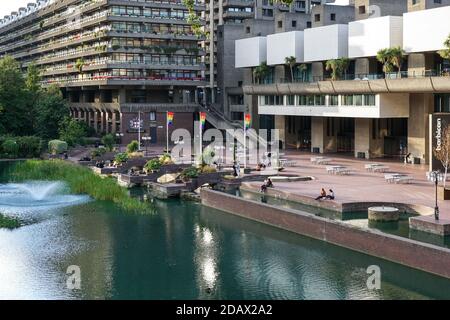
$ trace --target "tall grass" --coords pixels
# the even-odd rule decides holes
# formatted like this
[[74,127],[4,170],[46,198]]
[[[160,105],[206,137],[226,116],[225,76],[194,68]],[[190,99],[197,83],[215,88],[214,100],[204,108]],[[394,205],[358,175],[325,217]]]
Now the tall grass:
[[109,177],[103,178],[97,175],[88,168],[83,167],[60,160],[29,160],[15,164],[10,176],[12,181],[19,182],[30,180],[59,181],[65,181],[68,185],[72,193],[79,194],[87,194],[96,200],[105,201],[112,201],[126,211],[140,212],[147,213],[152,211],[148,205],[130,197],[126,188],[119,186],[115,180]]

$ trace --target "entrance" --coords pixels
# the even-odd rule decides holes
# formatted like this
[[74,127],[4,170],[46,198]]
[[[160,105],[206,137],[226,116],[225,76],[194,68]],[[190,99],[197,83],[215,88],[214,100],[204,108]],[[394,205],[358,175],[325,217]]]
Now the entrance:
[[334,122],[336,126],[336,137],[337,153],[346,153],[353,154],[355,148],[354,144],[355,126],[355,118],[333,118]]
[[156,144],[157,142],[157,127],[150,127],[149,133],[150,133],[151,140],[150,141],[151,144]]

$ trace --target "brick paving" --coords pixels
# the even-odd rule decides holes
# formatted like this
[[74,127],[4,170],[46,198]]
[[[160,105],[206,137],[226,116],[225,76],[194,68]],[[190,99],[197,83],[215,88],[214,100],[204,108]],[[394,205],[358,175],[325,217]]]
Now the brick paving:
[[[363,160],[337,155],[317,155],[309,153],[287,150],[283,158],[297,162],[295,167],[289,167],[283,172],[287,174],[296,174],[306,176],[313,176],[316,180],[305,182],[277,182],[275,187],[280,190],[291,193],[313,197],[319,195],[321,188],[332,189],[335,193],[337,202],[367,202],[371,201],[396,202],[411,204],[417,204],[434,207],[435,195],[435,189],[434,184],[426,179],[426,174],[429,165],[414,165],[380,159],[368,160]],[[380,163],[391,168],[385,173],[403,173],[414,177],[412,184],[394,184],[386,182],[383,173],[373,173],[366,170],[365,165],[370,163]],[[315,156],[322,156],[333,159],[329,165],[342,165],[348,167],[353,173],[347,176],[328,174],[326,170],[326,165],[319,165],[311,163],[310,159]],[[450,201],[439,201],[441,217],[445,219],[450,219]]]

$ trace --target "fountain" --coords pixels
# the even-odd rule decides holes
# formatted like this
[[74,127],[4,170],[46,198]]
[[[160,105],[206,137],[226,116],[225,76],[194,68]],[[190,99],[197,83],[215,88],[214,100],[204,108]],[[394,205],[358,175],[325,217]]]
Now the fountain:
[[64,207],[84,203],[88,201],[89,197],[85,195],[74,195],[68,194],[68,186],[63,182],[58,181],[54,182],[50,181],[29,181],[31,182],[2,184],[0,186],[0,209],[11,211],[21,211],[17,208],[34,208],[47,209],[55,207]]

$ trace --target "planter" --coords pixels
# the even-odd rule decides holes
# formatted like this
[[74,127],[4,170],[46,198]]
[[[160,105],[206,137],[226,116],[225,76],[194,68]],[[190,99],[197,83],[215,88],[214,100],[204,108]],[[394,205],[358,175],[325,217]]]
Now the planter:
[[445,190],[443,186],[438,186],[438,199],[442,201],[449,200],[450,200],[450,188],[446,187]]

